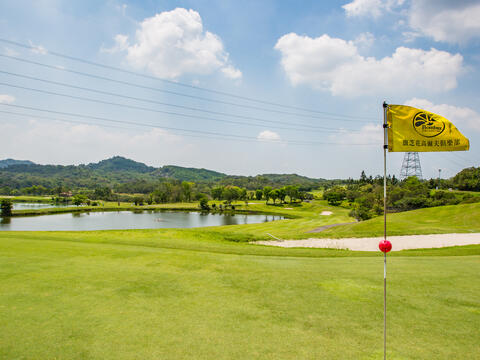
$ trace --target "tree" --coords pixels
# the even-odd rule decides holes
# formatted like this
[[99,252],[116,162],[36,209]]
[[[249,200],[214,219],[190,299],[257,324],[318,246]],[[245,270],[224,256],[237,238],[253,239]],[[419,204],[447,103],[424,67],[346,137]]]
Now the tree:
[[202,210],[206,211],[210,210],[210,208],[208,204],[208,198],[205,196],[201,198],[199,202],[199,205]]
[[362,170],[361,175],[359,181],[362,185],[363,184],[367,182],[367,177],[364,170]]
[[12,212],[13,206],[12,201],[9,199],[3,199],[0,204],[0,214],[2,218],[4,217],[8,217],[12,216]]
[[77,194],[73,197],[72,201],[74,205],[78,206],[83,204],[86,203],[87,199],[86,195],[81,194]]
[[284,188],[280,188],[279,190],[278,188],[278,197],[281,203],[284,203],[285,202],[286,192]]
[[216,186],[211,189],[211,192],[213,199],[220,200],[221,200],[224,188],[225,187],[220,186]]
[[269,197],[273,199],[274,204],[276,203],[276,199],[279,198],[279,191],[278,189],[274,189],[276,190],[272,190],[269,194]]
[[144,197],[142,196],[138,196],[134,197],[134,202],[135,206],[143,206],[144,202]]
[[270,194],[272,191],[272,187],[268,186],[265,186],[263,189],[263,196],[266,201],[267,205],[268,203],[269,198],[270,200]]
[[323,194],[323,197],[330,205],[337,206],[345,199],[346,195],[346,190],[341,187],[337,186],[330,189]]
[[263,191],[261,189],[257,189],[255,192],[255,196],[256,200],[262,200],[263,195]]
[[192,182],[183,181],[181,184],[182,190],[182,195],[184,200],[190,203],[192,195],[192,190],[194,183]]
[[225,199],[229,205],[230,205],[232,201],[239,199],[240,195],[240,188],[239,188],[235,186],[226,186],[223,190],[222,195],[223,199]]

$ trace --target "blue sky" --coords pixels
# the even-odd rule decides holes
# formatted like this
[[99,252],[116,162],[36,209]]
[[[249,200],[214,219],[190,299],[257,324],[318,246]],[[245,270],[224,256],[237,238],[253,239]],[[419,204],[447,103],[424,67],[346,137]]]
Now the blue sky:
[[[480,1],[412,0],[277,1],[69,1],[39,0],[35,1],[0,1],[0,38],[34,47],[29,49],[0,41],[0,111],[0,129],[2,136],[1,158],[29,159],[39,163],[74,164],[95,162],[118,154],[155,166],[170,164],[213,169],[231,174],[296,173],[313,177],[335,178],[358,177],[362,170],[374,175],[382,173],[382,101],[419,107],[447,117],[471,140],[470,152],[420,154],[424,177],[436,177],[440,167],[447,178],[466,166],[479,166],[480,105],[478,101],[480,50]],[[150,76],[141,77],[58,57],[54,52]],[[398,176],[404,154],[388,154],[388,172]],[[39,62],[49,67],[22,62],[17,59]],[[97,78],[102,77],[123,82],[119,83]],[[78,72],[95,76],[81,76]]]

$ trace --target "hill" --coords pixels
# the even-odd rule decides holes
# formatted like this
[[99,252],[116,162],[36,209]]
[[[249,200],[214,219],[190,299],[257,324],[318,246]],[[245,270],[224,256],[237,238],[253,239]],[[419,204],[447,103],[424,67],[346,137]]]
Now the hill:
[[139,162],[119,156],[116,156],[109,159],[103,160],[97,163],[91,163],[86,166],[89,168],[95,170],[100,170],[108,172],[111,171],[115,172],[124,171],[129,171],[142,173],[146,173],[154,171],[155,167],[151,167]]
[[184,181],[216,181],[226,177],[228,175],[210,170],[205,169],[189,168],[171,165],[168,165],[161,168],[157,169],[154,173],[161,177],[170,178],[176,179]]
[[[288,185],[294,185],[299,186],[300,190],[308,191],[327,183],[332,183],[332,180],[315,179],[295,174],[268,174],[253,176],[234,176],[211,170],[168,165],[157,168],[124,157],[117,156],[87,165],[39,165],[27,160],[23,161],[9,159],[0,161],[0,188],[0,193],[9,195],[12,189],[18,190],[34,186],[41,186],[47,189],[92,189],[107,186],[119,192],[146,193],[151,192],[163,179],[182,181],[186,181],[209,185],[233,185],[246,188],[250,190],[271,186],[276,188]],[[44,193],[49,193],[46,189]]]
[[12,165],[17,165],[21,164],[26,165],[32,165],[34,164],[32,161],[26,160],[4,159],[6,160],[0,160],[0,168],[5,168]]

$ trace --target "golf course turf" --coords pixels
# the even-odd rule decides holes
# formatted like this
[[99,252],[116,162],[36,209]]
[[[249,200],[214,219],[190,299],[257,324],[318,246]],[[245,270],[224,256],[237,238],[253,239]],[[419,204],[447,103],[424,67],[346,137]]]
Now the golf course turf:
[[[270,223],[197,229],[136,230],[80,232],[0,232],[0,358],[13,359],[383,359],[383,260],[380,254],[327,249],[284,249],[248,244],[252,240],[268,238],[267,232],[283,238],[304,238],[309,236],[377,235],[377,220],[329,229],[317,234],[307,234],[309,230],[322,225],[350,221],[347,209],[327,207],[322,201],[290,209],[275,207],[268,212],[287,213],[296,218]],[[402,251],[389,255],[388,276],[388,359],[480,359],[480,245],[461,247]],[[479,204],[470,204],[389,215],[391,232],[422,233],[435,232],[437,221],[442,226],[439,232],[480,232]],[[252,204],[249,209],[261,211],[266,205]],[[331,216],[318,216],[320,210],[334,211]],[[406,216],[410,216],[412,225],[406,230]]]

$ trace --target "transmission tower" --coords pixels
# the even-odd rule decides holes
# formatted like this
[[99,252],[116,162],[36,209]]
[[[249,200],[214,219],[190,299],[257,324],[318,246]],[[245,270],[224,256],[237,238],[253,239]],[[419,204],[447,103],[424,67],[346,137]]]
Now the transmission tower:
[[418,152],[407,152],[404,157],[401,169],[400,176],[400,180],[403,180],[411,176],[416,176],[420,181],[422,178],[422,173],[419,156]]

